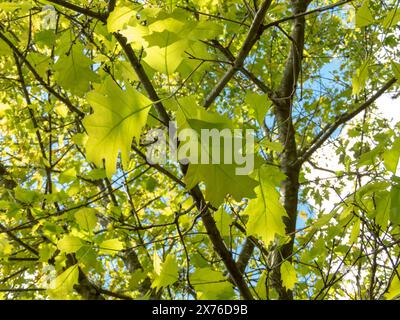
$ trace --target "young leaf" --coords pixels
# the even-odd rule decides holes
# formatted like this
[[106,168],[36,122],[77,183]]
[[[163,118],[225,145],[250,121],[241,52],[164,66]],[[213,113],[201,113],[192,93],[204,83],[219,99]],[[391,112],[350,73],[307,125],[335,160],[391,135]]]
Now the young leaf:
[[[213,206],[218,207],[223,201],[226,195],[230,194],[238,201],[245,197],[255,197],[253,189],[258,183],[247,175],[238,175],[237,170],[238,166],[233,160],[237,151],[233,150],[233,154],[230,155],[232,160],[232,164],[220,163],[212,163],[214,155],[219,152],[221,163],[225,156],[224,144],[225,140],[221,138],[220,148],[214,149],[206,145],[209,141],[202,141],[194,147],[199,149],[199,157],[203,156],[208,159],[209,163],[190,163],[188,170],[185,176],[185,181],[189,190],[200,182],[204,182],[206,186],[205,197]],[[179,100],[178,114],[177,116],[178,126],[180,129],[189,128],[199,137],[201,136],[201,129],[214,129],[219,130],[228,129],[232,131],[233,126],[229,119],[223,116],[206,111],[198,106],[192,97],[187,97]],[[233,147],[236,139],[240,139],[232,134],[231,141]],[[186,142],[181,144],[180,148],[186,148],[190,143]]]
[[67,269],[62,273],[55,278],[50,284],[48,291],[47,289],[48,294],[54,298],[63,299],[70,293],[72,292],[75,284],[78,284],[79,273],[79,269],[77,263]]
[[79,211],[75,213],[75,218],[80,227],[83,229],[92,232],[95,227],[97,223],[96,210],[92,208],[84,208],[79,210]]
[[62,55],[54,66],[55,74],[54,76],[58,84],[69,90],[74,94],[80,96],[87,92],[90,88],[90,83],[98,80],[97,74],[91,70],[91,66],[93,63],[87,56],[83,54],[83,47],[80,45],[74,45],[69,53]]
[[391,203],[390,216],[390,220],[395,224],[400,225],[400,185],[394,185],[390,193],[391,198],[390,203]]
[[135,14],[135,11],[127,7],[123,6],[124,7],[116,7],[110,14],[107,20],[107,27],[109,32],[115,32],[121,30],[129,21]]
[[57,246],[60,251],[68,254],[77,252],[83,245],[82,241],[80,238],[73,236],[67,235],[62,238],[62,239],[58,241]]
[[259,278],[259,279],[255,288],[254,289],[256,294],[258,298],[262,300],[266,300],[267,298],[266,287],[266,283],[267,273],[265,272],[263,272]]
[[[390,286],[387,293],[385,295],[385,299],[390,300],[398,298],[400,295],[400,280],[396,272],[391,282]],[[397,272],[400,272],[400,268],[399,267]]]
[[234,293],[232,286],[227,280],[221,272],[213,270],[209,268],[200,268],[190,275],[190,279],[191,283],[197,292],[199,299],[203,300],[212,299],[210,300],[225,299],[231,299]]
[[395,174],[396,173],[399,161],[400,153],[400,138],[396,139],[391,148],[383,152],[382,159],[383,157],[385,168]]
[[111,240],[106,240],[100,243],[99,246],[99,254],[112,255],[116,254],[124,248],[123,244],[120,240],[116,239],[109,239]]
[[148,42],[145,38],[145,36],[149,36],[149,32],[148,27],[142,25],[138,23],[137,22],[134,26],[130,25],[127,26],[124,30],[120,31],[121,34],[126,37],[128,45],[129,43],[132,47],[139,50],[142,47],[147,48],[148,46]]
[[368,78],[368,74],[369,68],[368,70],[369,64],[369,60],[365,60],[361,65],[356,71],[354,75],[352,83],[353,87],[353,95],[359,95],[360,93],[365,87]]
[[386,29],[391,28],[389,27],[395,26],[399,21],[400,23],[400,10],[398,7],[388,12],[384,19],[382,23],[382,26]]
[[296,271],[292,264],[288,261],[284,261],[281,265],[280,267],[282,282],[283,286],[287,288],[289,290],[293,290],[294,287],[296,282],[297,282],[297,278]]
[[109,177],[115,172],[118,153],[120,150],[123,165],[127,164],[133,138],[139,141],[141,131],[147,120],[147,116],[151,106],[151,101],[128,85],[123,91],[112,79],[108,78],[103,84],[95,87],[95,89],[88,94],[87,98],[94,111],[92,115],[87,116],[83,121],[85,127],[89,136],[86,146],[86,151],[88,159],[92,161],[99,167],[103,167],[103,158],[105,161],[106,172]]
[[397,79],[400,79],[400,63],[395,63],[397,62],[392,61],[392,66],[393,72],[394,74]]
[[371,12],[369,8],[369,0],[364,0],[364,1],[361,7],[357,10],[356,15],[356,27],[360,28],[363,27],[367,26],[373,23],[374,21],[374,19]]
[[166,47],[153,46],[146,49],[146,56],[143,60],[150,66],[157,71],[169,75],[174,73],[184,59],[184,52],[188,46],[188,42],[184,38],[184,40],[177,41],[170,45],[164,46]]
[[360,227],[361,223],[360,219],[357,218],[353,225],[349,240],[349,242],[350,244],[355,243],[357,242],[360,232]]
[[227,213],[223,206],[221,206],[214,214],[214,218],[218,229],[223,237],[230,236],[231,232],[231,224],[233,220],[231,216]]
[[246,104],[250,106],[252,108],[255,115],[255,118],[261,127],[262,126],[264,125],[264,119],[266,114],[268,110],[268,104],[269,100],[267,95],[266,94],[262,94],[262,95],[252,92],[247,92],[246,95],[245,100]]
[[377,224],[384,229],[388,226],[389,221],[390,217],[391,201],[391,196],[389,192],[387,191],[383,191],[376,194],[375,193],[376,209],[376,214],[375,219]]
[[166,287],[178,281],[178,265],[175,258],[171,255],[168,255],[165,260],[161,265],[159,262],[157,268],[155,268],[155,278],[152,284],[152,287],[155,288],[159,289],[163,287],[165,288]]
[[247,233],[250,235],[259,236],[264,242],[267,245],[274,240],[275,235],[285,236],[285,227],[282,218],[288,215],[280,202],[280,196],[275,186],[271,181],[271,175],[274,175],[273,170],[267,166],[263,166],[257,170],[257,174],[260,185],[256,187],[255,191],[258,197],[250,200],[243,214],[249,216],[249,219],[247,223]]

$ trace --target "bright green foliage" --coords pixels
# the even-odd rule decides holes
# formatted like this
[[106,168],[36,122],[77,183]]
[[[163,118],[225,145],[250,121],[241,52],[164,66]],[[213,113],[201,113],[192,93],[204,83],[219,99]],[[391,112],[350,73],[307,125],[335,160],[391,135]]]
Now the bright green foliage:
[[390,211],[390,219],[395,225],[399,225],[400,223],[400,186],[398,185],[394,185],[391,190],[390,195],[390,202],[391,206]]
[[[399,39],[400,5],[398,0],[250,1],[227,0],[115,1],[0,0],[0,299],[285,299],[339,299],[368,300],[399,299],[400,184],[399,169],[400,147],[399,99],[400,79]],[[223,136],[219,139],[200,140],[206,129]],[[162,150],[164,140],[178,144],[178,150]],[[255,143],[244,143],[242,134],[249,128]],[[154,164],[148,156],[151,150],[165,160]],[[169,121],[176,124],[176,134],[166,126]]]
[[110,14],[107,20],[107,27],[109,32],[115,32],[121,30],[134,16],[136,12],[130,8],[128,7],[122,6],[124,7],[116,7]]
[[393,144],[392,148],[388,150],[384,151],[382,158],[383,158],[384,162],[384,164],[387,170],[390,171],[395,174],[397,169],[400,155],[400,139],[396,139],[396,140]]
[[198,294],[197,298],[202,300],[213,299],[230,299],[233,295],[233,290],[232,286],[220,272],[207,268],[202,268],[196,270],[191,276],[191,283],[194,287]]
[[105,254],[114,255],[118,253],[118,251],[122,250],[124,247],[123,243],[118,239],[116,237],[115,239],[111,239],[107,240],[104,241],[99,244],[99,254]]
[[98,166],[102,167],[104,158],[107,175],[111,176],[116,169],[116,163],[119,150],[121,154],[122,163],[126,165],[129,159],[129,152],[133,138],[139,141],[141,130],[146,122],[148,113],[151,106],[151,101],[131,87],[127,87],[124,91],[120,87],[109,78],[102,85],[98,85],[95,89],[88,94],[87,99],[95,112],[91,115],[86,117],[83,123],[88,133],[89,138],[86,144],[86,150],[88,158]]
[[[181,40],[175,42],[171,44],[166,43],[165,47],[154,46],[147,49],[146,52],[146,56],[144,59],[145,62],[157,71],[167,74],[173,73],[178,67],[184,59],[183,55],[188,46],[187,40]],[[168,34],[167,36],[167,42],[168,40]]]
[[264,126],[264,122],[265,116],[268,110],[268,99],[266,95],[265,94],[261,95],[256,93],[251,92],[247,92],[246,95],[245,102],[253,109],[255,118],[258,122],[260,126]]
[[[253,190],[257,183],[247,175],[237,175],[235,170],[239,167],[234,161],[235,155],[233,149],[229,155],[233,163],[229,164],[224,163],[218,164],[213,164],[213,152],[217,153],[220,151],[220,159],[224,159],[225,155],[225,151],[224,146],[225,140],[221,139],[219,149],[213,151],[212,146],[207,147],[203,140],[199,143],[198,162],[200,162],[200,157],[205,156],[208,160],[209,164],[199,163],[198,164],[190,163],[185,179],[188,189],[192,188],[200,182],[204,182],[206,187],[205,196],[206,200],[216,207],[222,203],[226,195],[230,193],[238,202],[244,197],[253,197],[254,193]],[[222,130],[227,129],[231,129],[233,126],[231,122],[227,117],[205,111],[197,105],[193,97],[179,99],[177,121],[179,129],[191,129],[200,142],[201,129],[205,128]],[[237,138],[232,133],[230,138],[227,139],[233,146]],[[188,143],[187,141],[181,148],[186,148]]]
[[397,78],[400,78],[400,63],[398,63],[392,62],[392,68],[394,73]]
[[397,8],[388,12],[382,23],[383,27],[385,28],[389,28],[394,26],[400,22],[400,10]]
[[91,208],[84,208],[75,213],[75,218],[77,222],[82,229],[87,231],[92,232],[95,227],[97,223],[96,210],[95,210]]
[[83,48],[79,45],[74,45],[68,53],[61,55],[54,66],[56,80],[61,86],[77,95],[82,95],[90,89],[90,82],[98,80],[96,73],[91,70],[91,66],[93,63],[83,52]]
[[178,265],[176,259],[172,255],[168,255],[162,264],[161,261],[157,254],[155,254],[154,262],[155,278],[152,283],[152,287],[159,289],[169,286],[175,283],[178,279]]
[[217,227],[222,237],[228,237],[231,233],[231,224],[233,221],[232,217],[227,213],[223,206],[222,206],[215,212],[214,217],[216,224]]
[[367,26],[373,23],[374,21],[371,11],[369,8],[369,0],[364,0],[361,6],[357,11],[356,16],[356,27],[360,27],[359,28]]
[[248,205],[242,214],[249,216],[249,220],[247,223],[247,232],[251,235],[259,236],[267,246],[277,235],[285,236],[285,227],[282,218],[287,215],[284,208],[281,203],[279,194],[276,189],[276,183],[281,174],[274,168],[268,166],[264,166],[257,170],[257,180],[261,183],[256,189],[257,198],[250,200]]
[[368,79],[368,74],[369,60],[366,60],[366,61],[362,63],[360,67],[356,70],[352,83],[353,87],[353,94],[355,95],[359,95],[361,91],[365,88],[366,83]]
[[12,253],[12,249],[13,249],[12,245],[10,243],[4,235],[1,235],[0,238],[0,257],[3,257],[8,255]]
[[60,251],[68,254],[70,253],[74,253],[76,252],[82,247],[83,243],[81,239],[75,236],[71,236],[67,235],[58,241],[57,246]]
[[266,286],[265,285],[267,276],[266,272],[263,272],[261,276],[260,276],[256,286],[255,289],[254,288],[256,294],[259,299],[263,299],[263,300],[267,299],[267,294]]
[[389,289],[386,295],[385,296],[386,299],[390,300],[394,299],[400,295],[400,279],[398,275],[395,275],[391,282]]
[[59,275],[51,282],[47,291],[49,295],[53,298],[60,299],[64,299],[68,294],[72,293],[74,285],[78,284],[79,270],[78,265],[73,265],[67,269]]
[[297,281],[296,271],[292,264],[288,261],[284,261],[280,267],[280,273],[281,271],[283,285],[288,289],[293,290],[294,287]]

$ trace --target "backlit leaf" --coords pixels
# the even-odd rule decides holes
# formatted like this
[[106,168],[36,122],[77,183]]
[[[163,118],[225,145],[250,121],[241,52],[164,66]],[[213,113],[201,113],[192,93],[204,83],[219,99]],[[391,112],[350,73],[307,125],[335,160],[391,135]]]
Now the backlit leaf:
[[101,85],[96,86],[94,90],[89,93],[87,98],[94,111],[93,114],[86,117],[83,122],[89,136],[86,146],[87,157],[99,167],[103,167],[103,158],[105,161],[106,172],[109,177],[115,172],[118,153],[121,152],[122,164],[126,165],[129,158],[129,153],[133,138],[139,141],[141,131],[147,120],[147,116],[151,106],[151,101],[131,87],[129,86],[123,90],[109,78]]

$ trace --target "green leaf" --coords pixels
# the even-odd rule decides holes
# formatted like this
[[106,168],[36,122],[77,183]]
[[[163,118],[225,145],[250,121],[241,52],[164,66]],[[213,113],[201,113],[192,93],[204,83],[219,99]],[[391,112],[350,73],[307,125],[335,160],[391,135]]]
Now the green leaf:
[[99,244],[99,254],[112,255],[116,254],[117,253],[123,249],[124,247],[123,243],[118,239],[117,238],[115,239],[105,240]]
[[132,26],[133,25],[128,25],[124,30],[120,31],[121,34],[126,37],[128,45],[129,43],[133,48],[138,50],[142,48],[142,47],[147,48],[149,44],[145,37],[149,35],[149,31],[148,27],[142,25],[137,22]]
[[[184,179],[187,185],[187,189],[191,189],[199,183],[204,182],[206,187],[205,194],[205,199],[210,202],[214,207],[218,207],[223,202],[226,195],[229,194],[238,201],[245,197],[255,197],[253,189],[258,183],[247,175],[238,175],[236,170],[244,165],[240,166],[233,161],[235,154],[228,155],[232,160],[232,164],[228,164],[224,163],[225,153],[224,145],[225,141],[222,137],[220,140],[220,149],[213,149],[212,145],[207,151],[205,143],[197,143],[201,134],[201,129],[215,129],[217,130],[228,129],[232,131],[233,126],[230,120],[224,116],[206,111],[198,106],[193,97],[187,97],[179,99],[177,119],[179,130],[190,128],[196,136],[196,144],[193,149],[198,150],[199,156],[197,163],[190,163],[189,167]],[[180,149],[181,160],[184,158],[181,151],[191,145],[191,142],[181,142]],[[218,152],[220,156],[220,163],[213,163],[213,157]],[[208,165],[199,160],[203,156],[209,160]],[[232,138],[228,138],[231,142],[233,147],[236,138],[232,134]]]
[[190,279],[191,283],[197,292],[198,299],[203,300],[221,300],[230,299],[233,297],[234,293],[232,286],[227,280],[221,272],[213,270],[209,268],[200,268],[190,275]]
[[352,81],[353,89],[353,95],[359,95],[361,92],[365,87],[368,78],[369,66],[369,59],[365,61],[364,61],[358,69],[357,69]]
[[18,187],[15,188],[15,198],[20,201],[27,204],[31,204],[38,200],[39,198],[39,193],[33,190],[27,190],[22,188],[18,186]]
[[90,89],[90,83],[98,80],[97,74],[91,70],[92,60],[83,54],[83,47],[80,45],[74,45],[69,53],[62,55],[54,66],[55,73],[54,77],[58,84],[64,88],[70,90],[74,94],[81,96]]
[[376,204],[376,214],[375,219],[377,224],[383,229],[385,229],[388,225],[390,217],[391,201],[390,193],[387,191],[383,191],[376,194],[375,195],[374,200]]
[[[397,62],[392,61],[392,66],[393,72],[396,78],[399,79],[400,79],[400,63],[395,63]],[[400,9],[399,10],[400,12]]]
[[267,112],[269,108],[270,102],[267,95],[265,94],[258,94],[253,92],[247,91],[245,99],[245,103],[251,107],[254,113],[255,117],[260,126],[264,126],[264,119]]
[[356,27],[360,28],[363,27],[367,26],[371,24],[375,21],[369,8],[369,1],[367,0],[365,0],[360,8],[357,10],[356,15]]
[[[47,78],[48,72],[52,63],[52,59],[48,56],[37,52],[31,52],[27,55],[27,59],[41,77],[45,79]],[[57,64],[56,63],[55,68],[57,68]]]
[[98,180],[106,178],[107,175],[106,174],[105,170],[101,168],[97,168],[90,171],[90,172],[84,175],[85,178],[91,180]]
[[259,279],[255,288],[254,289],[258,298],[261,300],[265,300],[267,299],[266,284],[267,274],[264,270],[259,278]]
[[[190,24],[187,24],[185,30],[184,29],[185,35],[186,36],[187,35],[190,39],[195,41],[199,40],[212,39],[217,37],[223,32],[223,28],[220,24],[216,22],[206,21],[200,21],[195,24],[191,20]],[[185,32],[189,29],[189,35]]]
[[158,289],[164,287],[164,288],[175,283],[178,279],[178,265],[175,258],[171,255],[167,255],[166,259],[165,259],[164,263],[160,264],[159,261],[155,262],[157,264],[155,267],[155,278],[151,286]]
[[[398,298],[400,295],[400,280],[396,273],[395,273],[394,277],[392,280],[387,293],[385,295],[385,299],[390,300],[392,300]],[[400,268],[398,268],[397,272],[400,272]]]
[[356,221],[354,222],[352,230],[350,236],[349,241],[350,245],[352,243],[357,243],[358,238],[360,233],[360,227],[361,223],[360,219],[356,218]]
[[399,21],[400,23],[400,8],[398,7],[388,12],[384,19],[382,23],[382,26],[386,29],[391,28],[389,27],[395,26]]
[[384,151],[382,157],[384,161],[384,164],[387,170],[388,170],[395,174],[398,166],[400,154],[400,138],[396,139],[392,146],[393,147],[388,150]]
[[[184,40],[177,41],[170,45],[163,47],[157,46],[153,46],[146,49],[146,56],[143,60],[150,66],[157,71],[169,75],[175,72],[175,71],[179,66],[182,62],[184,58],[184,52],[188,46],[187,40],[183,39]],[[169,32],[167,36],[169,38]]]
[[96,210],[92,208],[84,208],[79,210],[79,211],[75,213],[75,218],[80,227],[81,228],[90,232],[92,232],[95,227],[97,224]]
[[390,219],[394,224],[400,225],[400,185],[394,185],[391,190],[390,195],[391,198]]
[[0,3],[0,11],[11,12],[18,10],[20,10],[21,15],[22,14],[28,12],[34,5],[34,4],[27,1],[19,1],[18,3],[8,2],[4,2]]
[[83,245],[83,243],[81,239],[77,237],[68,235],[67,235],[62,238],[62,239],[58,241],[57,246],[60,251],[68,254],[77,252]]
[[280,153],[282,152],[284,148],[280,142],[275,141],[263,140],[262,144],[266,146],[267,148],[276,152]]
[[71,168],[69,169],[64,171],[60,174],[59,179],[59,183],[63,184],[65,183],[69,183],[76,180],[76,177],[77,173],[75,168]]
[[214,213],[214,217],[216,224],[216,225],[221,235],[221,236],[226,237],[230,236],[231,232],[231,224],[233,220],[231,216],[227,213],[223,206],[222,206]]
[[13,247],[4,234],[0,234],[0,257],[6,256],[11,254],[12,252]]
[[133,137],[138,143],[142,129],[145,125],[147,120],[147,116],[151,106],[151,101],[128,85],[124,91],[109,77],[103,84],[95,87],[95,89],[88,94],[87,98],[94,111],[92,115],[86,116],[83,122],[89,136],[86,146],[87,157],[99,167],[103,166],[103,158],[105,161],[106,172],[109,177],[115,172],[117,159],[119,151],[121,151],[122,164],[126,165],[129,159],[129,154]]
[[121,30],[129,21],[136,13],[135,11],[127,7],[123,6],[124,7],[116,7],[110,14],[107,20],[107,28],[109,32],[115,32]]
[[182,30],[185,25],[185,23],[179,20],[172,17],[168,17],[168,18],[162,20],[158,20],[155,22],[149,25],[149,30],[152,32],[158,32],[160,33],[166,31],[172,32],[178,34]]
[[293,290],[294,287],[297,281],[297,278],[296,271],[292,264],[288,261],[285,261],[281,264],[280,269],[282,282],[283,286],[287,288],[289,290]]
[[262,166],[257,172],[258,181],[261,183],[255,190],[257,197],[256,199],[251,199],[243,213],[244,215],[248,215],[249,219],[247,223],[247,234],[260,237],[264,242],[267,245],[274,240],[275,235],[285,236],[285,225],[282,218],[288,215],[280,202],[280,196],[275,186],[271,181],[275,171],[269,166]]
[[73,291],[74,285],[78,284],[79,274],[79,269],[77,263],[67,269],[62,273],[55,278],[50,284],[49,288],[47,291],[51,297],[56,298],[65,299],[67,295]]
[[382,145],[378,145],[378,146],[371,150],[362,154],[361,155],[357,161],[357,168],[361,168],[362,166],[371,165],[375,163],[379,158],[378,158],[382,152],[384,148],[384,146]]

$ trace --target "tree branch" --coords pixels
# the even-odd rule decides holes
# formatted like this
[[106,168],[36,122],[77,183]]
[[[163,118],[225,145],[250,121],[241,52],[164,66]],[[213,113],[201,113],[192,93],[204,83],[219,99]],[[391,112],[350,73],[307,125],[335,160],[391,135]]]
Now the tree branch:
[[392,86],[397,80],[396,78],[392,78],[384,85],[369,99],[354,110],[353,111],[344,113],[336,118],[336,120],[332,123],[327,125],[314,140],[309,148],[302,153],[300,157],[295,163],[304,163],[315,151],[319,149],[322,145],[334,132],[337,128],[352,119],[360,113],[370,106]]
[[314,13],[321,13],[327,11],[354,1],[355,0],[345,0],[339,2],[322,7],[318,8],[305,12],[304,12],[280,19],[269,23],[263,26],[264,30],[269,28],[273,26],[277,26],[282,23],[288,21],[293,20],[300,17],[304,17],[308,15],[310,15]]
[[257,42],[263,31],[262,24],[264,20],[266,13],[269,8],[271,4],[272,0],[264,0],[264,1],[257,12],[255,16],[252,24],[245,40],[233,64],[226,72],[206,98],[203,106],[207,110],[215,100],[231,79],[238,69],[239,71],[243,65],[245,59],[248,55],[255,43]]
[[70,111],[76,113],[79,117],[83,118],[85,114],[74,106],[71,103],[68,99],[64,97],[56,91],[49,85],[44,80],[37,72],[33,66],[29,62],[26,58],[19,50],[6,36],[1,30],[0,33],[0,39],[2,39],[22,62],[24,63],[31,72],[35,78],[42,86],[46,88],[47,91],[58,99],[66,105]]
[[[82,14],[90,17],[98,19],[104,22],[107,20],[108,14],[105,14],[93,11],[87,8],[84,8],[68,2],[67,1],[59,0],[48,0],[48,2],[55,4]],[[110,1],[112,3],[114,2],[115,5],[115,1]]]

